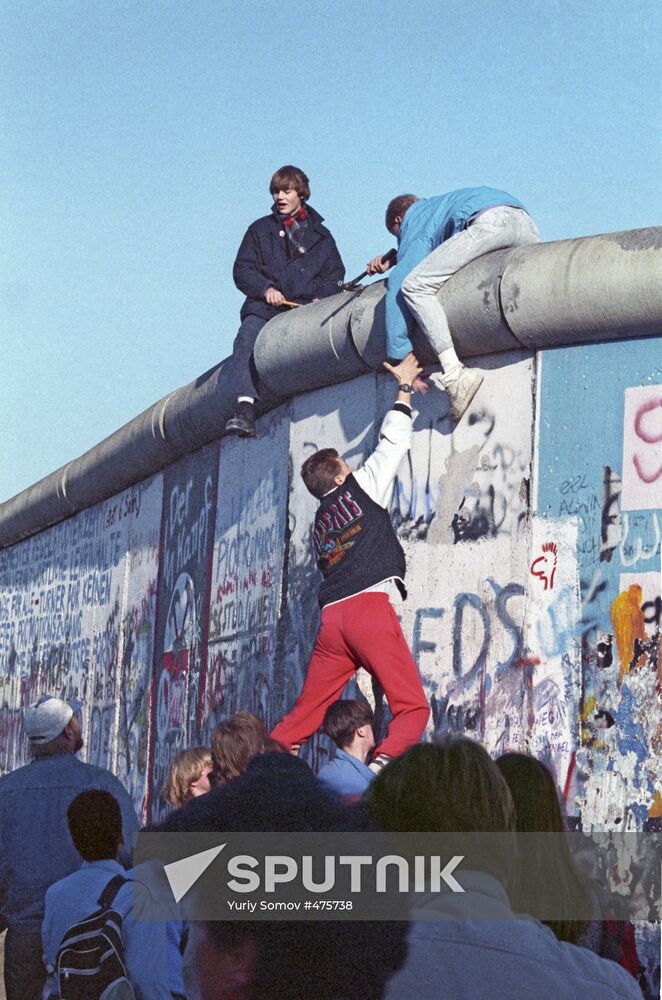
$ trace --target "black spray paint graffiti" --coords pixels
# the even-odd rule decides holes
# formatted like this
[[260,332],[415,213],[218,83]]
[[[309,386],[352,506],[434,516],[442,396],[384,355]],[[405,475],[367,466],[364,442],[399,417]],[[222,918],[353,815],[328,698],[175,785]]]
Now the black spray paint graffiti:
[[[447,515],[454,543],[474,541],[480,538],[493,537],[505,530],[518,532],[527,515],[529,500],[529,456],[495,440],[496,417],[486,409],[480,409],[469,416],[469,424],[483,431],[484,437],[474,450],[482,456],[473,481],[465,489],[457,510]],[[408,474],[396,478],[391,513],[393,523],[400,536],[405,539],[427,539],[431,521],[438,515],[444,487],[444,475],[438,481],[432,473],[434,421],[430,421],[427,430],[427,460],[424,482],[419,483],[414,471],[411,453],[407,456]],[[452,451],[448,463],[449,471],[453,466],[453,458],[461,454]],[[510,518],[514,523],[507,527]],[[418,439],[423,432],[418,430]],[[485,483],[487,475],[491,480]]]
[[601,520],[601,530],[600,561],[610,561],[621,539],[621,524],[619,504],[622,486],[621,476],[609,467],[605,465],[603,477],[603,500]]
[[[490,578],[495,600],[488,602],[477,594],[465,592],[456,595],[451,609],[428,607],[416,609],[413,632],[412,654],[429,689],[432,683],[426,671],[426,656],[437,654],[438,646],[434,627],[424,633],[426,622],[438,622],[448,611],[453,616],[451,662],[454,681],[452,697],[434,690],[430,698],[435,732],[483,731],[485,692],[487,669],[489,664],[496,684],[503,680],[512,670],[516,670],[518,686],[525,673],[522,669],[524,646],[522,626],[512,615],[508,606],[511,600],[523,597],[524,589],[520,584],[512,582],[503,587]],[[506,632],[511,641],[511,649],[506,658],[490,664],[489,660],[493,642],[495,625]],[[482,640],[479,651],[466,659],[466,636],[476,634],[477,629],[482,629]]]
[[218,447],[217,443],[191,455],[165,470],[153,672],[155,694],[150,727],[150,775],[146,807],[153,823],[161,820],[166,808],[158,795],[166,780],[170,764],[180,750],[198,741],[207,656],[208,611],[218,470]]

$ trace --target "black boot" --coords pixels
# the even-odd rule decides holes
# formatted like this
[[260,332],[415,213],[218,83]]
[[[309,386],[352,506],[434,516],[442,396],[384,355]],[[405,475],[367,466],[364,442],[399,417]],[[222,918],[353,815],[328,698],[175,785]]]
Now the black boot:
[[254,404],[246,401],[242,401],[237,403],[236,413],[228,420],[225,426],[225,434],[233,434],[244,437],[255,437],[256,433]]

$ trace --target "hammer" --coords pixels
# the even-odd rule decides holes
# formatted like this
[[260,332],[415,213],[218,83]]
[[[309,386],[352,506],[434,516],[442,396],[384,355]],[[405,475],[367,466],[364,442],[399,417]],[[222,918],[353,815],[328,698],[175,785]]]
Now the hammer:
[[[349,282],[347,283],[338,282],[340,289],[344,291],[351,291],[355,290],[359,282],[368,275],[368,271],[366,270]],[[393,248],[381,257],[381,263],[386,263],[391,260],[397,255],[397,248]]]

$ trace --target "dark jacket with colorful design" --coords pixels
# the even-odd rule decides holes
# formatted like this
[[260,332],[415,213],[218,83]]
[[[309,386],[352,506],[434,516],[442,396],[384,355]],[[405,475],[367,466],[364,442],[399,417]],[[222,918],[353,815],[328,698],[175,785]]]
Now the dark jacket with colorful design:
[[332,235],[324,225],[322,217],[307,204],[308,225],[297,236],[306,252],[300,253],[287,236],[275,207],[270,215],[260,218],[249,227],[240,245],[233,269],[233,277],[236,285],[247,297],[240,312],[242,320],[249,315],[257,315],[267,320],[283,311],[285,307],[275,308],[264,301],[264,292],[270,287],[277,289],[289,300],[302,304],[337,293],[345,275],[344,266]]
[[397,470],[411,443],[411,410],[403,404],[397,404],[386,416],[382,425],[379,444],[361,468],[347,478],[344,483],[324,496],[316,513],[313,531],[313,543],[318,565],[324,578],[319,591],[319,602],[321,607],[358,594],[392,578],[403,582],[406,570],[405,555],[392,525],[390,515],[386,507]]

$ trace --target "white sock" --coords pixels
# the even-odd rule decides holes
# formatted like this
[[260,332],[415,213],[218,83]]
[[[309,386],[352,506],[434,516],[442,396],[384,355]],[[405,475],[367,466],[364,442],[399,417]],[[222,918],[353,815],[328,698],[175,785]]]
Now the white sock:
[[454,348],[452,346],[441,351],[438,356],[443,373],[447,375],[453,373],[455,369],[459,367],[460,363]]
[[254,404],[254,400],[255,401],[253,397],[245,396],[241,396],[237,397],[237,403],[246,402],[252,404]]

